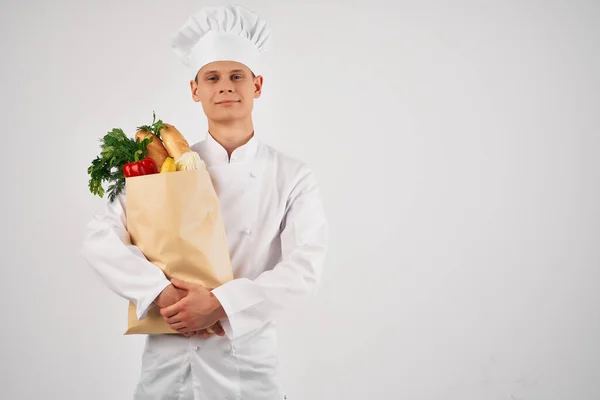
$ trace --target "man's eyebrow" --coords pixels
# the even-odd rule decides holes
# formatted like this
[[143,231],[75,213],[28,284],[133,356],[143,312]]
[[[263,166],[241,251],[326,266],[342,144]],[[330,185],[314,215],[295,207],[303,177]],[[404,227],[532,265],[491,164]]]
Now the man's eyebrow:
[[[233,69],[235,70],[231,70],[230,73],[240,73],[245,72],[244,70],[240,69]],[[207,71],[202,74],[204,75],[216,73],[220,73],[221,72],[214,70],[210,70],[212,71]]]

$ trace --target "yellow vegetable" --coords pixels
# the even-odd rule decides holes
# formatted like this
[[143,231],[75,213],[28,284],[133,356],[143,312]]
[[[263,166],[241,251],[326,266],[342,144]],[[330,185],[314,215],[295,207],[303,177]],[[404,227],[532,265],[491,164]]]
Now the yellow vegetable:
[[169,172],[175,172],[176,170],[176,165],[174,159],[171,157],[167,157],[164,162],[161,168],[160,173]]

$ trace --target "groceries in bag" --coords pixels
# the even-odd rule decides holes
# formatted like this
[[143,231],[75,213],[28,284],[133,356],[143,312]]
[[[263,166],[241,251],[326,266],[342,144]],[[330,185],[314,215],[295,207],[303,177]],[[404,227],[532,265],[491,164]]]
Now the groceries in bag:
[[[126,227],[131,244],[137,246],[148,260],[163,271],[167,279],[178,279],[201,285],[208,289],[217,287],[234,278],[219,201],[205,164],[198,154],[192,150],[182,134],[172,125],[164,123],[154,117],[153,124],[138,127],[134,138],[130,138],[120,129],[114,129],[103,137],[100,154],[88,169],[90,175],[89,188],[92,193],[101,197],[107,194],[111,203],[125,190],[127,223]],[[125,334],[177,334],[162,318],[156,305],[152,305],[144,319],[138,319],[135,305],[130,301],[128,312],[128,327]],[[108,190],[103,188],[108,183]]]

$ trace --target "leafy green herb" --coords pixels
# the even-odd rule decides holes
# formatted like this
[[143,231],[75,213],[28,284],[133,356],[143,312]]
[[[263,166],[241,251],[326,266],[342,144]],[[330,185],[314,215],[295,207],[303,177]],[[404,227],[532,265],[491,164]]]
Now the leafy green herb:
[[123,166],[127,163],[141,160],[146,156],[147,146],[152,140],[147,138],[140,142],[132,138],[127,137],[121,129],[116,128],[109,132],[100,140],[102,142],[100,155],[93,160],[87,171],[90,176],[89,185],[89,189],[92,194],[103,197],[105,193],[103,185],[104,181],[109,182],[108,191],[108,197],[111,202],[122,192],[125,186],[125,177],[123,173]]
[[162,120],[160,120],[156,121],[156,116],[154,112],[153,113],[153,120],[152,125],[144,125],[137,128],[137,130],[143,130],[152,133],[158,137],[159,139],[161,138],[160,134],[160,130],[164,128],[164,124]]

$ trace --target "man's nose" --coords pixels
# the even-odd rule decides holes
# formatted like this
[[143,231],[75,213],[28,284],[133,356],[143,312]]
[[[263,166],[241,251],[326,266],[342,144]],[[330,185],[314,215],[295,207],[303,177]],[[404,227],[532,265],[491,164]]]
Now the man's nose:
[[226,93],[226,92],[231,93],[233,92],[234,86],[232,82],[228,80],[221,80],[218,87],[220,95],[221,94]]

